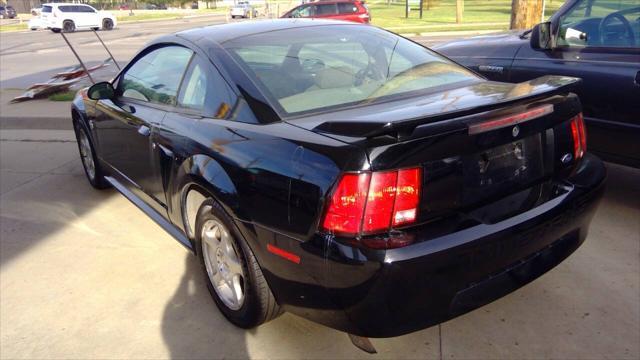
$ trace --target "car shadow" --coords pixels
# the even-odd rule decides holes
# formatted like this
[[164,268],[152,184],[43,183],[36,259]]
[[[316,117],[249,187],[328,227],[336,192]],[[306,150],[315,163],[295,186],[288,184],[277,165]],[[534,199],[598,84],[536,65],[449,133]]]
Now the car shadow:
[[162,335],[170,353],[170,357],[174,359],[229,358],[248,358],[245,342],[245,330],[236,327],[227,321],[217,308],[208,291],[198,260],[195,256],[188,254],[185,259],[185,270],[179,285],[165,307],[162,319]]

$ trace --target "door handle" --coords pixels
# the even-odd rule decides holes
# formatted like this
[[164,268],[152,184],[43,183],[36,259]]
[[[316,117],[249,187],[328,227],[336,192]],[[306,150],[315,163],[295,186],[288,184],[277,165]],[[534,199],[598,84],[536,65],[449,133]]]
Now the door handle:
[[141,125],[138,129],[138,131],[137,131],[140,135],[148,137],[150,134],[151,133],[150,128],[144,125]]

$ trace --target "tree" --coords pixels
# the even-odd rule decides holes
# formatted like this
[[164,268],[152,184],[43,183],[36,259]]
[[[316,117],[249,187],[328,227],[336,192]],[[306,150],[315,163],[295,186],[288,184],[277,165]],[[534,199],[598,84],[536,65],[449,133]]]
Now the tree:
[[512,0],[512,9],[510,27],[512,29],[529,29],[541,21],[544,4],[544,0]]

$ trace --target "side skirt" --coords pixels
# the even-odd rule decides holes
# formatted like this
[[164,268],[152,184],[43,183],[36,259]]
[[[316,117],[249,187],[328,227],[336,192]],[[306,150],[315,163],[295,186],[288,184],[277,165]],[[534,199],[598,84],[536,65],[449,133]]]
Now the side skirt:
[[192,245],[188,238],[177,228],[156,211],[123,185],[113,177],[109,176],[105,176],[106,180],[123,195],[153,220],[168,233],[172,236],[182,245],[191,251],[193,251]]

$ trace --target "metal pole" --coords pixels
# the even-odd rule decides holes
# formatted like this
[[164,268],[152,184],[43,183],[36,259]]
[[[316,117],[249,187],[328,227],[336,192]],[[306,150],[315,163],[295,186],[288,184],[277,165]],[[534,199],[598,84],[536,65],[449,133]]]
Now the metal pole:
[[121,69],[119,65],[112,54],[104,43],[101,38],[97,33],[96,31],[92,29],[93,32],[99,40],[100,42],[103,46],[118,69],[118,70],[122,70]]
[[60,33],[64,40],[67,44],[79,62],[92,83],[95,84],[95,82],[91,76],[87,68],[80,58],[79,56],[62,31],[60,31]]

